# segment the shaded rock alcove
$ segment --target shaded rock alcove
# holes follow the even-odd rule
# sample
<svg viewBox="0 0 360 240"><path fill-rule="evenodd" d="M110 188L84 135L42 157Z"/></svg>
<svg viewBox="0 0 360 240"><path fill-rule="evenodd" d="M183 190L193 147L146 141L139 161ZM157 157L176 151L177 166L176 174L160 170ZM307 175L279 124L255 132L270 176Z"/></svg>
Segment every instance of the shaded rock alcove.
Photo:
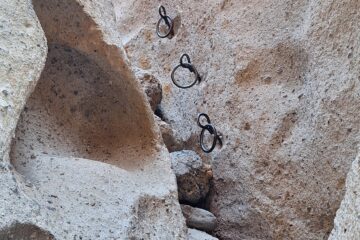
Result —
<svg viewBox="0 0 360 240"><path fill-rule="evenodd" d="M141 121L131 120L132 110L129 106L128 100L123 97L122 90L113 83L118 80L112 78L95 63L74 49L62 45L50 44L46 65L36 88L27 103L18 126L13 152L13 163L21 173L25 172L26 165L43 155L51 155L67 157L77 157L105 162L128 169L140 164L137 160L142 161L146 158L141 156L146 150L146 142L141 142L140 133L137 132L137 124L142 125Z"/></svg>
<svg viewBox="0 0 360 240"><path fill-rule="evenodd" d="M106 162L127 169L139 168L149 157L154 146L153 141L156 137L146 113L145 101L136 88L135 81L127 68L118 49L105 43L96 23L85 13L82 6L77 1L33 1L34 7L39 18L48 40L48 54L45 67L37 86L27 102L18 125L12 151L12 162L20 173L25 173L26 166L35 159L45 155L68 157L75 157Z"/></svg>

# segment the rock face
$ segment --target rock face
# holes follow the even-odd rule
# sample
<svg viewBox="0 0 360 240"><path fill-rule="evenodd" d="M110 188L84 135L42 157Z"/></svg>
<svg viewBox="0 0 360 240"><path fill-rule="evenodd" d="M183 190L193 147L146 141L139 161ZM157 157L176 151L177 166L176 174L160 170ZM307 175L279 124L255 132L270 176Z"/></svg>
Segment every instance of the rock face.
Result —
<svg viewBox="0 0 360 240"><path fill-rule="evenodd" d="M158 1L114 1L117 25L128 58L133 68L146 70L161 82L163 90L162 108L164 116L173 129L185 140L198 136L200 131L196 123L197 113L207 112L216 128L224 134L224 147L206 155L202 155L204 161L212 163L214 175L214 187L210 203L211 210L218 218L219 222L216 233L221 239L323 239L328 236L333 226L334 217L344 193L345 177L356 154L359 140L360 120L358 116L358 108L360 104L359 63L360 47L357 43L360 38L359 0L333 1L298 1L294 0L252 1L218 0L189 2L185 1L166 1L165 7L169 16L177 19L180 24L175 29L175 35L170 39L159 39L155 33L155 25L158 20ZM186 90L175 87L170 80L171 71L179 62L179 57L186 52L202 76L202 82ZM188 148L201 154L197 141ZM188 74L184 71L178 74Z"/></svg>
<svg viewBox="0 0 360 240"><path fill-rule="evenodd" d="M177 191L175 177L172 171L168 152L161 142L160 132L154 120L152 111L140 84L136 79L127 61L115 26L112 1L97 3L92 1L58 0L4 1L0 7L0 157L0 239L187 239L186 227L177 198Z"/></svg>
<svg viewBox="0 0 360 240"><path fill-rule="evenodd" d="M39 77L42 69L44 66L47 49L46 40L43 32L34 12L30 1L21 1L17 2L4 0L0 7L1 14L0 15L1 26L0 31L0 43L1 47L0 56L0 142L0 161L9 160L10 143L12 139L19 115L24 105L27 98L36 85L36 81Z"/></svg>
<svg viewBox="0 0 360 240"><path fill-rule="evenodd" d="M186 223L189 228L193 228L204 231L209 232L213 231L215 229L216 225L216 218L212 213L200 208L190 207L192 206L186 205L181 205L182 211L184 216L186 220Z"/></svg>
<svg viewBox="0 0 360 240"><path fill-rule="evenodd" d="M168 152L161 143L160 133L139 81L143 72L159 81L162 88L161 108L163 116L184 147L197 153L205 163L212 163L215 185L207 202L219 221L215 233L221 239L323 239L328 237L333 226L333 220L344 194L345 177L357 153L360 140L360 119L358 115L360 97L360 0L298 1L294 0L252 1L218 0L201 1L169 0L165 5L168 15L176 20L172 39L159 39L155 33L155 26L159 18L157 1L22 0L18 1L1 0L0 12L0 236L19 238L34 234L40 239L108 239L120 237L134 239L186 239L186 228L177 199L175 178L171 170ZM201 153L197 140L200 130L195 121L199 112L207 113L216 127L223 135L224 146L208 154ZM356 193L348 192L339 211L331 238L353 238L357 229L355 215L349 215L352 209L356 212ZM183 53L188 53L201 76L201 82L186 90L177 88L170 82L170 75ZM159 103L157 82L154 91L147 91L153 100L153 109ZM348 177L348 190L355 189L356 168ZM187 201L203 199L205 191L200 188ZM193 78L189 72L181 70L176 74Z"/></svg>
<svg viewBox="0 0 360 240"><path fill-rule="evenodd" d="M329 240L336 240L340 239L345 240L360 239L360 221L359 223L360 209L359 201L360 199L360 167L359 162L360 158L359 154L353 163L346 180L346 192L343 200L336 214L334 224L334 228L331 233Z"/></svg>
<svg viewBox="0 0 360 240"><path fill-rule="evenodd" d="M211 175L211 169L203 165L201 158L193 151L189 150L183 150L179 151L170 153L171 163L173 171L174 170L177 180L179 201L187 203L196 204L200 201L204 199L207 195L209 191Z"/></svg>

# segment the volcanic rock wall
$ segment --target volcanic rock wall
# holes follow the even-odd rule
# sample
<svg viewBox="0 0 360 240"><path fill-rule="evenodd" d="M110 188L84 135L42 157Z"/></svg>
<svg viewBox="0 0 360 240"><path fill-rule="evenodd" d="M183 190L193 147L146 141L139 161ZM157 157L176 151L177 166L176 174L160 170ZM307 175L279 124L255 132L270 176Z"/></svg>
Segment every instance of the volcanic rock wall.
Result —
<svg viewBox="0 0 360 240"><path fill-rule="evenodd" d="M3 0L0 6L0 236L16 239L31 236L36 239L185 239L186 229L177 198L175 176L171 171L169 155L163 144L149 104L138 82L149 79L162 84L162 90L154 93L159 98L151 104L156 113L166 122L170 138L176 133L176 141L167 144L170 151L186 149L196 151L205 163L212 164L213 184L204 206L217 216L217 228L212 234L222 239L323 239L328 237L333 227L334 216L344 195L346 175L358 151L360 123L358 112L360 104L360 21L360 2L356 0L334 1L297 0L255 1L216 0L202 1L179 0L158 1L138 0L123 1L57 0ZM348 178L348 192L336 218L331 239L351 239L356 225L349 230L343 224L357 218L346 214L356 201L355 184L357 161ZM223 136L223 145L207 155L198 146L199 129L195 120L200 112L206 112ZM201 82L188 89L180 89L171 83L169 75L183 53L187 53L201 75ZM164 4L168 15L174 19L174 37L161 39L156 36L155 27L159 19L158 6ZM193 229L190 235L204 235Z"/></svg>
<svg viewBox="0 0 360 240"><path fill-rule="evenodd" d="M334 217L344 193L345 178L352 161L356 156L359 139L360 121L358 114L360 103L359 47L360 33L359 10L360 4L359 0L333 1L297 1L293 0L259 1L212 0L208 1L114 1L117 25L128 57L135 72L140 75L144 73L154 76L162 83L163 96L161 107L163 118L179 135L187 149L194 150L201 154L204 160L212 164L214 179L212 194L208 199L208 207L217 216L218 226L215 234L221 239L326 239L333 226ZM224 146L209 154L202 154L197 141L201 129L196 125L196 117L199 112L207 113L216 127L224 136ZM170 80L171 71L179 62L180 56L187 52L202 77L202 82L188 89L179 89ZM175 20L175 35L171 38L160 39L154 33L156 23L160 17L157 10L160 3L166 8L167 14Z"/></svg>

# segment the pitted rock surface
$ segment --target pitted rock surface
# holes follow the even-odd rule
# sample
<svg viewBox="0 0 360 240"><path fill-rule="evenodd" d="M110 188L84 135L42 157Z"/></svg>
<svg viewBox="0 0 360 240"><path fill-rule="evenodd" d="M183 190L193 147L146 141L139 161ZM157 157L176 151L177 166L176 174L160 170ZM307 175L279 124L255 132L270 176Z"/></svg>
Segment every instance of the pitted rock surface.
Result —
<svg viewBox="0 0 360 240"><path fill-rule="evenodd" d="M333 226L333 220L344 194L345 177L356 154L359 141L360 121L357 111L360 103L359 64L360 47L357 43L360 38L359 13L360 2L356 0L336 1L331 0L315 1L278 0L274 1L246 1L224 0L199 1L171 0L163 3L169 16L182 19L172 39L159 39L155 33L155 25L159 18L158 11L159 3L148 1L116 1L114 3L117 24L128 58L135 68L145 69L162 83L163 91L162 108L164 116L181 138L185 140L198 135L200 130L196 124L196 116L202 112L207 113L218 130L224 134L224 147L209 154L202 154L196 143L191 149L203 157L203 161L212 164L214 175L214 189L209 207L218 217L217 236L222 239L323 239L328 237ZM187 53L202 76L201 83L185 90L175 87L169 78L182 53Z"/></svg>
<svg viewBox="0 0 360 240"><path fill-rule="evenodd" d="M219 0L200 1L170 0L163 3L175 23L174 37L159 40L154 30L159 17L157 1L137 0L122 1L56 0L3 0L0 9L0 234L15 230L21 234L33 231L60 239L109 239L117 237L179 239L186 239L186 227L177 198L175 177L171 170L168 152L161 143L160 132L139 81L143 72L159 81L162 89L161 114L182 145L171 150L189 149L201 156L203 162L211 164L214 178L210 196L207 200L210 210L219 218L215 233L220 239L326 239L332 231L335 214L345 193L346 176L357 153L360 140L360 121L358 114L360 103L360 20L360 0L333 1L297 0L251 1ZM223 136L224 145L205 155L198 146L199 129L195 120L200 112L206 112ZM352 238L357 228L355 216L346 213L352 209L359 198L348 191L337 215L331 238ZM186 90L175 87L169 77L183 53L188 53L202 78L201 82ZM357 188L352 183L356 171L351 170L347 182L348 190ZM185 79L188 72L178 72ZM153 107L160 101L155 97Z"/></svg>

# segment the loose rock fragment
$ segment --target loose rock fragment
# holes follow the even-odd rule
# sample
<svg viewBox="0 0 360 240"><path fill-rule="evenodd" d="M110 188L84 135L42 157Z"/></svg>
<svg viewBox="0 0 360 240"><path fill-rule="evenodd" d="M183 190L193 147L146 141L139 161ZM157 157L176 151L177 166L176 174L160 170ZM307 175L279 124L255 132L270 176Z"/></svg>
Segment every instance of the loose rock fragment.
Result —
<svg viewBox="0 0 360 240"><path fill-rule="evenodd" d="M183 144L184 145L182 141L178 138L176 133L171 127L169 124L163 121L157 116L155 114L155 118L157 122L161 132L164 143L170 152L178 151L184 148Z"/></svg>
<svg viewBox="0 0 360 240"><path fill-rule="evenodd" d="M184 217L185 217L187 226L190 227L209 232L214 230L216 226L216 217L210 212L203 209L192 207L188 205L181 205L182 210Z"/></svg>
<svg viewBox="0 0 360 240"><path fill-rule="evenodd" d="M209 165L203 165L201 158L193 151L189 150L184 150L175 152L170 153L172 168L174 171L177 178L179 201L194 204L205 198L209 190L210 181L212 177L212 175L208 173L212 171Z"/></svg>

